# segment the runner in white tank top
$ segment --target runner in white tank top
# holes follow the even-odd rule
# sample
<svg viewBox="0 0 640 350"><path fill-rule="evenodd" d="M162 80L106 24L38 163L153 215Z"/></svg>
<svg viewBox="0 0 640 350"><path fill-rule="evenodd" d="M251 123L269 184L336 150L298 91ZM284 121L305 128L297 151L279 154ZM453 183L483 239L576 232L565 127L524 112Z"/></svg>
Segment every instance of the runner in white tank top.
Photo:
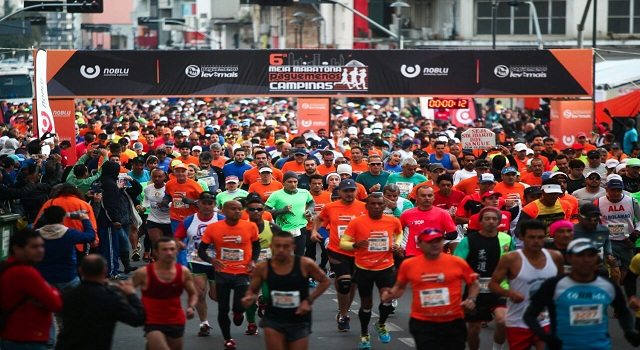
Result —
<svg viewBox="0 0 640 350"><path fill-rule="evenodd" d="M529 220L521 223L520 229L523 248L502 256L493 274L489 287L492 293L507 298L506 333L510 350L527 350L534 346L539 350L544 349L544 343L533 334L522 320L524 313L528 306L530 298L539 288L545 280L562 273L563 259L561 254L557 251L543 249L546 232L546 225L537 220ZM549 325L548 313L544 312L540 318L541 326L545 327ZM505 278L509 279L509 289L505 289L500 285Z"/></svg>

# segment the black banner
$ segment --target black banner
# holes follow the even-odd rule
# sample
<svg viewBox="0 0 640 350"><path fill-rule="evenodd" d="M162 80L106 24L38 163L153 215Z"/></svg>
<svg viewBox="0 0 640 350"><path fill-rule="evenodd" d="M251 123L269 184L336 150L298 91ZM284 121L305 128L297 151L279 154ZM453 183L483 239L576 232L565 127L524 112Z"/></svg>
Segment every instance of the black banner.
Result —
<svg viewBox="0 0 640 350"><path fill-rule="evenodd" d="M66 51L49 50L48 70L51 77L48 82L49 94L52 98L75 97L220 96L501 96L590 96L592 92L592 80L593 58L591 50L461 51L397 50L217 50L195 51Z"/></svg>

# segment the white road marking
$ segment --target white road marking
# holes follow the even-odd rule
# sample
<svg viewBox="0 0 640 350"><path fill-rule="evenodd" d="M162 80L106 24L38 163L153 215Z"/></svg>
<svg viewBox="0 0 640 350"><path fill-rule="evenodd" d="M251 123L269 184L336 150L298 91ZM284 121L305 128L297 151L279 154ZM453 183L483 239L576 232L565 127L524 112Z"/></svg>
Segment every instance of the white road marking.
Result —
<svg viewBox="0 0 640 350"><path fill-rule="evenodd" d="M415 348L415 342L413 338L398 338L398 340L408 346L408 347Z"/></svg>

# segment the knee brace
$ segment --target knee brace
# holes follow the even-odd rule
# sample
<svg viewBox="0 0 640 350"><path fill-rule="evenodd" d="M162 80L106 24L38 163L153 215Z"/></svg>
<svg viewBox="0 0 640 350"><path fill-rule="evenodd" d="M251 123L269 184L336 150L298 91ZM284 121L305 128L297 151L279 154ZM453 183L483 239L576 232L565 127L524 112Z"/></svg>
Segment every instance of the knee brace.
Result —
<svg viewBox="0 0 640 350"><path fill-rule="evenodd" d="M339 279L337 283L337 292L340 294L346 294L350 293L352 283L351 278L342 278L344 279Z"/></svg>

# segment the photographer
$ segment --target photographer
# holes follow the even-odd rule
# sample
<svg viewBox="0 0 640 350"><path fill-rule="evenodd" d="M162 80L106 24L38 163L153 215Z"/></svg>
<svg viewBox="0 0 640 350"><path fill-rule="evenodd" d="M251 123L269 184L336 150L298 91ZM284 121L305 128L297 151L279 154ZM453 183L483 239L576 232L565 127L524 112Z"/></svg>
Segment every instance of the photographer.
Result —
<svg viewBox="0 0 640 350"><path fill-rule="evenodd" d="M82 194L86 194L89 190L92 183L96 181L101 175L101 167L97 170L96 174L91 176L88 168L85 164L89 159L90 157L102 155L103 165L108 159L108 152L105 148L97 150L91 150L80 158L67 178L66 182L75 186L79 189Z"/></svg>

